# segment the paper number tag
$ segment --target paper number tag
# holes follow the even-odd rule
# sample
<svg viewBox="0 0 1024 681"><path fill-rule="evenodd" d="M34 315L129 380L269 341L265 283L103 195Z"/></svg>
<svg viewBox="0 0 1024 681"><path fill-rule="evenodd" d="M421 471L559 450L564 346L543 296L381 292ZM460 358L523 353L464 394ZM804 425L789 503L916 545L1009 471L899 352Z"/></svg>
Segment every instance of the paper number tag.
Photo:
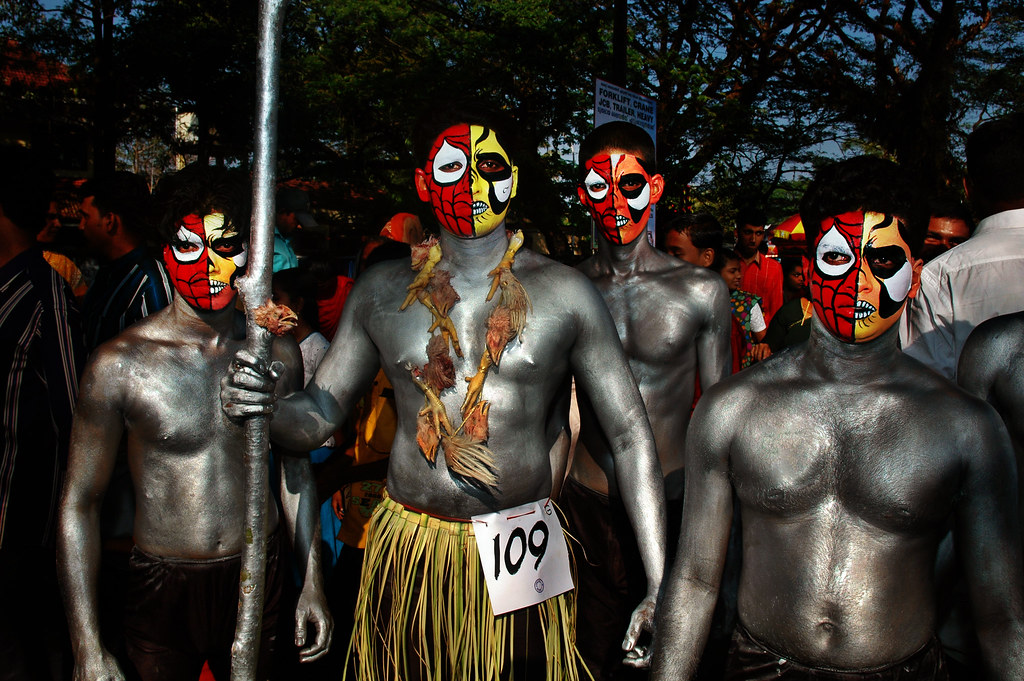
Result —
<svg viewBox="0 0 1024 681"><path fill-rule="evenodd" d="M548 500L542 500L496 513L473 516L477 547L489 592L494 616L533 605L563 593L573 588L564 536L552 503Z"/></svg>

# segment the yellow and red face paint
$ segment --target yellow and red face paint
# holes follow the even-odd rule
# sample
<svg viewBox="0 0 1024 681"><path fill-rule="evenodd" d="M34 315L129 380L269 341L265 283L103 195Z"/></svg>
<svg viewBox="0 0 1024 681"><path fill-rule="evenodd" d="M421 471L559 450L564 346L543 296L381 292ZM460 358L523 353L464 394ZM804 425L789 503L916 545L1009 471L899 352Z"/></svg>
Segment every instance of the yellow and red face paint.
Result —
<svg viewBox="0 0 1024 681"><path fill-rule="evenodd" d="M510 201L516 194L518 170L493 130L479 125L458 124L443 131L435 141L424 169L417 171L417 188L421 199L431 203L435 217L444 229L459 237L473 237L487 235L504 222Z"/></svg>
<svg viewBox="0 0 1024 681"><path fill-rule="evenodd" d="M631 154L613 153L601 153L585 162L586 175L578 191L579 198L590 214L607 240L618 245L632 242L645 230L650 217L650 207L661 197L660 175L651 176L640 159ZM653 178L660 178L658 183L652 182Z"/></svg>
<svg viewBox="0 0 1024 681"><path fill-rule="evenodd" d="M834 336L845 342L864 342L876 338L895 324L917 284L920 267L912 257L899 220L893 216L874 212L851 212L826 218L822 223L815 245L815 257L809 277L812 304L820 320Z"/></svg>
<svg viewBox="0 0 1024 681"><path fill-rule="evenodd" d="M204 216L190 214L178 222L178 230L170 243L164 247L163 259L174 287L190 306L203 310L220 310L232 305L235 297L234 282L237 276L244 271L247 260L246 243L234 226L229 223L223 213L215 212Z"/></svg>

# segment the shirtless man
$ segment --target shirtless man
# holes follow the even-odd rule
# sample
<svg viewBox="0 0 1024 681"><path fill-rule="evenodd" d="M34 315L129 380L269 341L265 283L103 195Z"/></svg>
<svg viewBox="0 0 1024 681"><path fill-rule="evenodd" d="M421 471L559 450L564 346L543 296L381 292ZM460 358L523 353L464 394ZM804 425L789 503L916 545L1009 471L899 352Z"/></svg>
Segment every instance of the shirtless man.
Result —
<svg viewBox="0 0 1024 681"><path fill-rule="evenodd" d="M651 207L660 199L665 183L656 171L654 145L648 133L626 122L610 122L597 128L581 143L579 197L598 225L598 253L578 267L593 281L612 314L651 422L665 486L669 546L678 535L683 495L683 452L698 368L703 391L728 374L731 365L729 293L720 276L653 249L645 235ZM632 532L625 521L612 451L590 406L589 394L578 391L581 419L580 441L560 500L573 533L584 547L585 559L577 561L580 582L578 636L580 650L596 680L623 676L622 634L638 595L643 596L646 584ZM626 663L635 664L638 656L633 654Z"/></svg>
<svg viewBox="0 0 1024 681"><path fill-rule="evenodd" d="M277 401L270 435L284 445L299 449L321 441L343 421L381 367L394 387L398 418L387 481L387 493L370 526L354 643L361 675L376 672L411 679L432 673L433 678L539 678L525 665L534 660L549 679L576 679L573 593L493 618L473 534L481 524L465 522L474 516L547 499L564 477L568 453L568 394L570 373L588 394L614 454L618 481L648 576L647 591L632 617L630 644L651 621L663 570L664 517L662 484L654 443L641 400L610 316L597 291L582 274L524 249L516 252L522 234L507 235L504 221L519 178L505 133L484 112L439 110L418 131L416 185L420 198L430 203L442 230L438 245L414 249L415 271L405 262L385 262L363 273L347 300L337 336L309 387ZM263 367L247 367L226 378L221 396L231 416L270 412L275 407ZM531 636L541 632L546 632L544 647L524 657L521 622L528 617Z"/></svg>
<svg viewBox="0 0 1024 681"><path fill-rule="evenodd" d="M957 383L969 392L989 402L1000 414L1009 432L1016 456L1018 479L1018 494L1024 487L1024 311L993 318L982 323L971 332L958 360ZM1024 528L1024 504L1017 504L1023 530Z"/></svg>
<svg viewBox="0 0 1024 681"><path fill-rule="evenodd" d="M124 679L121 668L100 640L97 610L100 549L99 509L123 440L137 500L125 632L128 655L143 679L177 681L198 678L205 660L218 679L228 679L238 600L240 557L244 543L244 432L219 410L218 385L234 355L245 343L245 319L236 311L234 282L246 264L250 189L244 176L192 166L171 179L173 189L163 227L167 242L163 257L176 292L170 306L133 326L96 350L85 372L73 428L68 475L61 506L58 558L75 657L75 679L84 681ZM305 457L281 457L281 498L287 534L306 577L296 612L295 640L302 659L315 659L329 648L331 625L320 578L317 503L310 464ZM261 662L266 665L272 650L284 566L276 563L280 519L275 501L268 496L266 512L269 541ZM283 370L282 391L302 385L302 364L298 349L290 336L275 340L273 352Z"/></svg>
<svg viewBox="0 0 1024 681"><path fill-rule="evenodd" d="M687 484L679 552L658 617L652 678L691 679L700 655L718 588L735 492L744 520L738 627L728 661L726 679L945 679L946 671L935 635L936 607L932 572L939 542L952 520L992 678L1024 679L1021 548L1015 512L1016 488L1009 439L995 412L897 349L897 322L908 298L916 293L921 265L917 259L926 223L898 168L880 159L863 157L836 164L819 172L800 205L809 244L811 297L815 315L808 342L716 385L698 404L687 438Z"/></svg>

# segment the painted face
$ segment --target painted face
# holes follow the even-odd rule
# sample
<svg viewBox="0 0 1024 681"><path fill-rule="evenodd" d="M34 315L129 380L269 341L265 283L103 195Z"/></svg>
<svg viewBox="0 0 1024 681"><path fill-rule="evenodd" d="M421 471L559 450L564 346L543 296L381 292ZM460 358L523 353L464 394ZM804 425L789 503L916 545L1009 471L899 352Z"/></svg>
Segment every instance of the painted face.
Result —
<svg viewBox="0 0 1024 681"><path fill-rule="evenodd" d="M585 162L587 172L582 185L578 190L579 197L607 240L614 244L625 244L631 242L644 232L650 216L650 207L659 200L663 187L660 175L651 176L643 167L638 158L630 154L615 153L611 154L601 153Z"/></svg>
<svg viewBox="0 0 1024 681"><path fill-rule="evenodd" d="M831 333L843 342L864 342L876 338L896 323L909 297L915 292L919 280L920 262L913 260L908 247L899 229L899 221L892 216L873 212L851 212L823 220L816 244L815 259L810 277L811 298L815 312Z"/></svg>
<svg viewBox="0 0 1024 681"><path fill-rule="evenodd" d="M518 170L492 130L483 126L459 124L449 128L440 134L434 144L425 168L417 171L417 188L421 199L430 202L438 222L449 232L459 237L473 237L486 235L503 223L511 199L516 194Z"/></svg>
<svg viewBox="0 0 1024 681"><path fill-rule="evenodd" d="M164 250L163 258L172 282L178 292L192 307L203 310L221 310L232 304L236 295L233 285L236 277L243 272L247 261L247 245L233 225L227 222L224 214L215 212L201 217L194 214L184 217L178 224L178 231Z"/></svg>

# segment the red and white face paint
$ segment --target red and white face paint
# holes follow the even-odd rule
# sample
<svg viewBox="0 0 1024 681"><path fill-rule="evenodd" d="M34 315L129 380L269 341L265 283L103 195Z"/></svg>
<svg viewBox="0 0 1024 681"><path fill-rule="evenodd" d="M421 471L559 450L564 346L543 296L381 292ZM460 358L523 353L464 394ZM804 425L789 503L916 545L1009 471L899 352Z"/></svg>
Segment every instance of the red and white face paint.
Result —
<svg viewBox="0 0 1024 681"><path fill-rule="evenodd" d="M661 175L651 176L635 155L615 153L601 153L585 162L586 175L578 192L579 197L608 241L617 245L630 243L645 231L650 217L650 207L659 200L663 189Z"/></svg>
<svg viewBox="0 0 1024 681"><path fill-rule="evenodd" d="M177 232L169 244L164 247L163 258L173 285L180 295L194 308L204 310L221 310L233 304L236 294L233 286L236 277L243 272L247 261L247 245L233 225L227 222L224 213L212 213L201 217L192 213L179 221Z"/></svg>
<svg viewBox="0 0 1024 681"><path fill-rule="evenodd" d="M900 221L893 216L872 212L850 212L823 220L815 246L815 258L810 276L811 299L816 314L830 332L843 342L865 342L878 337L896 323L908 299L913 296L919 283L920 263L912 258L909 247L900 231Z"/></svg>
<svg viewBox="0 0 1024 681"><path fill-rule="evenodd" d="M458 124L443 131L435 141L425 167L416 171L417 188L420 198L431 203L436 218L443 228L456 236L465 237L482 236L491 232L504 222L510 201L516 194L518 170L492 129L477 125Z"/></svg>

